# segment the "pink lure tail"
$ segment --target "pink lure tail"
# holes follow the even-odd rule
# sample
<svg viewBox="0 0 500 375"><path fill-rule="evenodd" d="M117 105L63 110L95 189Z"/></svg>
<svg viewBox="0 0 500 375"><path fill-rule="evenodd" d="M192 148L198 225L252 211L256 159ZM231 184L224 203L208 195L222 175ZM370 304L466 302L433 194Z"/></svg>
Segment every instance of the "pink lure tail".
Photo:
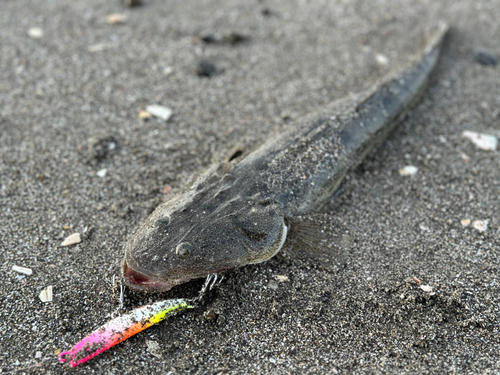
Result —
<svg viewBox="0 0 500 375"><path fill-rule="evenodd" d="M158 302L135 309L128 313L112 320L96 330L79 342L69 351L59 353L59 360L64 363L68 360L72 367L74 367L87 361L117 344L174 314L185 309L194 307L189 300L181 299L175 300L167 300Z"/></svg>

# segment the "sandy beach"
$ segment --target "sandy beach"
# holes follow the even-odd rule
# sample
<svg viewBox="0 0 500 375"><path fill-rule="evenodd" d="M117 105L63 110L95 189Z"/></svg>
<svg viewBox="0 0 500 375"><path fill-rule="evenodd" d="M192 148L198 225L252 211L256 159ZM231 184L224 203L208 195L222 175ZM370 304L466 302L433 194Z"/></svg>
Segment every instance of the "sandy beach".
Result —
<svg viewBox="0 0 500 375"><path fill-rule="evenodd" d="M465 130L500 138L500 1L408 0L262 1L144 1L142 6L130 8L117 1L16 0L0 2L0 350L0 373L31 374L352 374L500 374L500 159L498 150L481 149L462 134ZM332 102L367 89L410 62L424 45L424 29L444 19L451 27L436 71L423 98L391 136L348 176L337 194L321 209L352 229L355 241L341 270L279 255L264 263L225 272L223 281L206 295L200 305L146 330L75 369L58 362L57 355L109 320L119 307L119 288L111 280L118 274L125 243L154 209L210 166L227 158L238 147L246 152ZM196 297L204 280L195 280L158 295L125 290L123 312L160 299ZM153 104L171 109L168 120L146 114L145 109ZM60 244L73 233L80 233L81 242L67 247ZM38 295L52 285L52 301L43 303ZM400 169L416 166L415 174L401 175Z"/></svg>

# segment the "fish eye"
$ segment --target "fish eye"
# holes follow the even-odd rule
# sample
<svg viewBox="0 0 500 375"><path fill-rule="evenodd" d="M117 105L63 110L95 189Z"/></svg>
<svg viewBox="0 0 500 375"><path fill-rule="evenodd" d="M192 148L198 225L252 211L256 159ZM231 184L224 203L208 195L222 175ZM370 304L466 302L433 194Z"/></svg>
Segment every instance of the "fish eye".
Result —
<svg viewBox="0 0 500 375"><path fill-rule="evenodd" d="M190 255L191 254L193 249L191 244L188 242L183 242L179 244L178 244L176 248L176 254L182 257L186 257Z"/></svg>

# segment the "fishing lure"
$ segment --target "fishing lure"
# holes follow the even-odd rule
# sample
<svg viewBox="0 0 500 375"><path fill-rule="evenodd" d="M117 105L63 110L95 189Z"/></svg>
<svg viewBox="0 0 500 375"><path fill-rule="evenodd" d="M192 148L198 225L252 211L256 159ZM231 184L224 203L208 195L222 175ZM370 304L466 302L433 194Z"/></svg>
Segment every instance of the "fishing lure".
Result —
<svg viewBox="0 0 500 375"><path fill-rule="evenodd" d="M65 362L69 360L70 365L74 367L85 362L132 336L165 319L185 309L194 308L194 300L184 299L177 299L173 300L166 300L143 306L110 321L96 330L73 346L72 350L59 353L59 362Z"/></svg>

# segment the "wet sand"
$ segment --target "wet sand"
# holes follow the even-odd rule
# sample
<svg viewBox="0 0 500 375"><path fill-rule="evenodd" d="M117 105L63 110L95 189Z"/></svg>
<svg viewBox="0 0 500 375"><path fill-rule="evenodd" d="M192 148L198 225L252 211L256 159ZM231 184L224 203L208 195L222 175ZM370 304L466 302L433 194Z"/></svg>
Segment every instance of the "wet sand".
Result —
<svg viewBox="0 0 500 375"><path fill-rule="evenodd" d="M0 3L0 298L0 372L5 373L83 374L270 373L446 373L495 374L500 372L500 245L500 159L497 151L482 151L461 135L465 129L500 137L500 67L486 64L500 58L500 1L249 1L149 1L137 8L125 8L117 2L16 1ZM452 25L439 66L421 103L410 112L399 128L348 177L338 193L323 209L354 230L355 241L344 268L336 272L306 261L278 256L265 263L227 272L222 283L206 295L202 304L138 335L73 370L57 361L57 356L107 320L118 307L118 290L111 285L112 275L118 272L125 242L158 204L239 146L248 151L308 115L349 94L362 91L409 62L422 46L424 27L443 19ZM157 296L125 290L126 310L160 299L196 296L204 281L197 280ZM138 119L139 112L151 103L170 107L174 113L168 121ZM82 243L62 248L61 241L74 232L81 233ZM114 12L127 15L126 23L110 25L105 18ZM38 293L52 284L53 302L41 303ZM398 171L409 164L419 168L415 176L401 176ZM14 265L32 268L31 276L11 270ZM483 233L472 226L475 220L489 221ZM153 341L161 345L153 354L147 347ZM277 281L275 276L286 276L289 281Z"/></svg>

